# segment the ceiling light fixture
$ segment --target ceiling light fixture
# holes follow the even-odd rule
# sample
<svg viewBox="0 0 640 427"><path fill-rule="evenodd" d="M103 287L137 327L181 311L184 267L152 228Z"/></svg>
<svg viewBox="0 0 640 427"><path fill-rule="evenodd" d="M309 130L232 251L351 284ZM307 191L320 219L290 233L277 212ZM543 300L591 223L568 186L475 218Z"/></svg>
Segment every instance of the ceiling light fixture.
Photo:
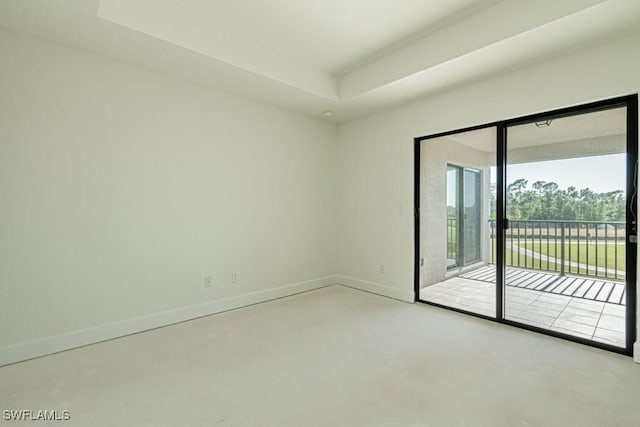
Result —
<svg viewBox="0 0 640 427"><path fill-rule="evenodd" d="M333 116L333 112L329 110L322 112L322 116L326 119L331 119Z"/></svg>
<svg viewBox="0 0 640 427"><path fill-rule="evenodd" d="M545 127L549 127L553 120L551 119L549 119L547 120L535 122L536 127L541 128Z"/></svg>

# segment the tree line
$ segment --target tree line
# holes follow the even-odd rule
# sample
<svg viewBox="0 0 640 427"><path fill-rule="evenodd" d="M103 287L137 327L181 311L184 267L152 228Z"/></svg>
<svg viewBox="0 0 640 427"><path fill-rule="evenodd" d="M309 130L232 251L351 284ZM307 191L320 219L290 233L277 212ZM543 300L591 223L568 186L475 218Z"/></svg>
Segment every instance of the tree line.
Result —
<svg viewBox="0 0 640 427"><path fill-rule="evenodd" d="M527 179L519 179L507 185L507 217L511 219L544 220L606 221L624 221L626 208L624 190L617 190L601 193L597 193L588 188L578 189L572 186L563 191L556 182L535 181L529 189ZM492 218L495 218L495 185L492 185L491 194Z"/></svg>

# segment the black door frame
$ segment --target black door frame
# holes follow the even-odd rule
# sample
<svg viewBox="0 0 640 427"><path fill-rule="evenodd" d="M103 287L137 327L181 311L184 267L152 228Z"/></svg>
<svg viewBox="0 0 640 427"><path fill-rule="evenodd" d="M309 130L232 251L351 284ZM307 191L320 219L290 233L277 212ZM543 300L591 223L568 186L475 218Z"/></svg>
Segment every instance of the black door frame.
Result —
<svg viewBox="0 0 640 427"><path fill-rule="evenodd" d="M415 301L506 324L614 352L632 356L634 343L636 339L636 305L637 291L636 287L637 267L637 225L636 221L638 148L638 94L629 95L505 120L414 138L414 297ZM627 116L626 127L627 172L626 195L626 325L626 346L623 348L505 319L504 308L505 265L504 261L506 209L506 188L505 181L507 160L506 155L506 132L508 127L528 123L612 109L626 107ZM419 283L421 262L420 245L420 165L421 159L420 147L422 141L486 128L496 128L497 132L496 142L497 150L496 166L497 171L496 228L496 318L420 299Z"/></svg>

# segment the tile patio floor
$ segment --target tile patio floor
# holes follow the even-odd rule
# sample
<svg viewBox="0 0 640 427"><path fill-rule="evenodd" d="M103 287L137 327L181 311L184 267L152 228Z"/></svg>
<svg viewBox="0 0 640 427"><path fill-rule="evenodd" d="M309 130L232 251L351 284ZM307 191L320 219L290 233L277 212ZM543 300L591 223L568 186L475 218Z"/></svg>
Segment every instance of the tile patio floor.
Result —
<svg viewBox="0 0 640 427"><path fill-rule="evenodd" d="M556 294L518 287L506 286L505 318L510 320L621 347L625 347L625 306L621 305ZM495 316L495 284L458 277L454 277L421 289L420 299L493 317Z"/></svg>

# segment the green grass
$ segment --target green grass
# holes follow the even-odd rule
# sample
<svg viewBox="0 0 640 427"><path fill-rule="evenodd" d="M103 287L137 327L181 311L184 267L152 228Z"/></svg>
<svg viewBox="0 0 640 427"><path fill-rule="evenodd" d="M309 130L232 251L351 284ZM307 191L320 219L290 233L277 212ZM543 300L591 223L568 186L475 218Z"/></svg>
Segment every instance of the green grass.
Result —
<svg viewBox="0 0 640 427"><path fill-rule="evenodd" d="M523 267L543 270L558 271L560 270L560 265L552 261L548 262L547 263L546 258L539 259L530 257L516 251L511 251L511 249L507 248L505 253L507 266Z"/></svg>
<svg viewBox="0 0 640 427"><path fill-rule="evenodd" d="M588 245L589 249L589 256L587 257L586 251L587 245L583 243L580 246L580 254L578 257L577 243L565 243L565 260L598 267L598 276L604 276L605 268L606 264L609 276L615 275L614 269L625 271L625 245L621 243L617 247L617 255L615 245L610 244L606 250L603 244L597 245L593 243ZM546 257L547 253L550 257L561 259L561 244L554 245L551 242L547 248L546 241L541 247L540 243L530 243L519 245L523 248L536 251L542 255L541 259L531 257L510 248L508 241L505 253L506 266L524 267L535 269L555 271L560 271L560 265L552 260L547 262ZM576 266L570 268L568 264L565 264L565 273L587 274L586 269L582 268L578 271ZM493 252L493 260L495 260L495 252L494 241L491 241L491 249ZM588 275L595 275L595 271L592 267L589 271ZM598 261L596 265L596 250L598 255ZM617 269L616 266L616 254L617 256ZM571 248L571 254L568 252Z"/></svg>
<svg viewBox="0 0 640 427"><path fill-rule="evenodd" d="M449 257L456 259L457 257L457 227L454 225L447 225L447 253Z"/></svg>
<svg viewBox="0 0 640 427"><path fill-rule="evenodd" d="M567 260L593 266L597 265L599 269L603 268L613 269L624 270L625 262L626 249L624 244L610 244L608 245L592 243L588 244L581 243L578 249L578 243L565 243L564 248L564 258ZM524 247L544 255L548 255L559 259L561 258L561 244L543 243L536 242L534 243L527 243Z"/></svg>

